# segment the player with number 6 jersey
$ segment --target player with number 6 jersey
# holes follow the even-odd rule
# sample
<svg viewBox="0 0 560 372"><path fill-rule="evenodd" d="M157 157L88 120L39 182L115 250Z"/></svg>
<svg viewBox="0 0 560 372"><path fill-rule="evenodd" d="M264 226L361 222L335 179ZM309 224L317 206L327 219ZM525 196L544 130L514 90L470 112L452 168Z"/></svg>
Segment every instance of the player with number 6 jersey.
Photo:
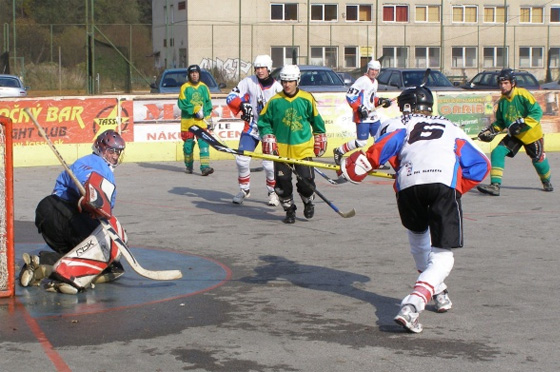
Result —
<svg viewBox="0 0 560 372"><path fill-rule="evenodd" d="M454 264L453 249L463 247L463 239L461 196L483 180L489 172L491 162L462 129L444 117L432 116L433 96L428 88L421 86L405 90L398 96L398 105L403 115L400 119L404 127L396 125L373 144L366 152L358 151L341 161L341 170L345 178L355 183L361 182L371 170L391 159L397 173L395 188L397 195L397 204L402 224L407 230L411 253L420 274L411 293L402 300L401 309L395 318L396 322L411 332L418 333L423 330L418 318L428 302L434 300L436 312L445 312L451 309L452 304L444 281L450 273Z"/></svg>

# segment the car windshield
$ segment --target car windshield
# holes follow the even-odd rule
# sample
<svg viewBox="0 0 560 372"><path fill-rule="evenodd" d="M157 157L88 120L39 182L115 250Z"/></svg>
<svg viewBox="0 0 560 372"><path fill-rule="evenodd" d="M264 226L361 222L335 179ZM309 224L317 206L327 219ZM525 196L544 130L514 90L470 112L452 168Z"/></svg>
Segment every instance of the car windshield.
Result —
<svg viewBox="0 0 560 372"><path fill-rule="evenodd" d="M425 71L403 71L404 87L411 87L420 86L424 77ZM427 86L438 87L450 87L454 85L440 72L438 71L431 71L426 84Z"/></svg>
<svg viewBox="0 0 560 372"><path fill-rule="evenodd" d="M4 77L0 78L0 86L4 87L8 87L19 88L20 86L20 85L17 79L8 77Z"/></svg>
<svg viewBox="0 0 560 372"><path fill-rule="evenodd" d="M178 87L182 86L187 80L187 76L186 72L177 71L177 72L167 72L163 78L162 86L167 88ZM205 83L209 88L217 87L218 86L216 82L209 72L203 70L201 73L201 81Z"/></svg>
<svg viewBox="0 0 560 372"><path fill-rule="evenodd" d="M301 72L301 80L300 85L305 86L315 85L316 86L325 86L344 85L344 83L338 74L332 71L328 70L305 70Z"/></svg>

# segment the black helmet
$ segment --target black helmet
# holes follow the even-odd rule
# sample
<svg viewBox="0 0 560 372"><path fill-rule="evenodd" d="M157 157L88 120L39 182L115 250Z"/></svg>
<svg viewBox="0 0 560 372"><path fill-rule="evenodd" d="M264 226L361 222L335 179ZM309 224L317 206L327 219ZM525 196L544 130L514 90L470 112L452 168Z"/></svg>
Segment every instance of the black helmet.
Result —
<svg viewBox="0 0 560 372"><path fill-rule="evenodd" d="M409 113L419 111L425 111L432 112L432 108L434 101L432 93L430 89L424 86L419 86L412 88L408 88L402 91L397 100L400 111L404 113Z"/></svg>
<svg viewBox="0 0 560 372"><path fill-rule="evenodd" d="M505 68L500 71L500 72L497 78L497 84L498 84L502 81L510 81L512 85L516 85L517 81L516 82L516 77L513 69L509 68Z"/></svg>
<svg viewBox="0 0 560 372"><path fill-rule="evenodd" d="M194 65L190 65L187 69L188 74L192 73L193 72L198 72L200 75L201 70L200 66L195 64Z"/></svg>

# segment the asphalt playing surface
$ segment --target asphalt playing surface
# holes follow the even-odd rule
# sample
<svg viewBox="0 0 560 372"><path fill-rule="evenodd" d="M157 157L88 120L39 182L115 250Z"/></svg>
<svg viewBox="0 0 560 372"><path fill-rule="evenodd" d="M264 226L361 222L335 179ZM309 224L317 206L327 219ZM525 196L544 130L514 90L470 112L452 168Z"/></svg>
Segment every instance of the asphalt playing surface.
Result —
<svg viewBox="0 0 560 372"><path fill-rule="evenodd" d="M18 288L14 299L0 299L0 371L425 371L556 371L560 363L557 347L559 295L559 190L545 194L529 159L523 152L513 159L507 159L501 197L491 197L472 191L463 196L466 247L455 251L455 267L447 280L454 309L444 314L435 313L430 304L420 318L425 330L420 334L409 334L393 322L401 299L409 293L417 277L404 229L400 224L391 180L369 177L360 186L347 183L333 185L317 175L317 188L343 212L356 208L356 217L344 219L317 197L315 218L305 220L301 201L296 196L297 218L295 225L284 225L281 207L267 207L263 171L252 173L251 197L240 206L230 202L238 190L234 160L213 161L214 174L202 178L196 166L194 175L185 175L182 163L124 163L116 171L118 195L114 212L128 232L130 248L143 267L150 269L182 269L183 279L171 282L155 282L137 276L125 262L126 274L115 283L102 284L77 296L49 293L38 287ZM60 167L15 168L16 265L22 265L21 254L47 248L33 225L35 205L51 190ZM560 172L560 153L549 153L554 185L560 187L556 177ZM260 161L253 161L251 166L258 169Z"/></svg>

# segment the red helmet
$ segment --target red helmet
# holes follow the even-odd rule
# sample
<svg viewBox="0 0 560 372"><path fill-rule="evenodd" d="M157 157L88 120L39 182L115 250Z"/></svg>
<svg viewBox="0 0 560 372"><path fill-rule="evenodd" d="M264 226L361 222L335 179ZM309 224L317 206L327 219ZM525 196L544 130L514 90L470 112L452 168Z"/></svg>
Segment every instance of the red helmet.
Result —
<svg viewBox="0 0 560 372"><path fill-rule="evenodd" d="M106 160L110 165L115 166L122 161L121 157L119 157L119 161L117 164L113 164L105 155L106 150L110 150L111 153L117 153L119 156L124 151L125 147L125 142L121 135L111 129L100 134L96 139L93 144L95 152Z"/></svg>

